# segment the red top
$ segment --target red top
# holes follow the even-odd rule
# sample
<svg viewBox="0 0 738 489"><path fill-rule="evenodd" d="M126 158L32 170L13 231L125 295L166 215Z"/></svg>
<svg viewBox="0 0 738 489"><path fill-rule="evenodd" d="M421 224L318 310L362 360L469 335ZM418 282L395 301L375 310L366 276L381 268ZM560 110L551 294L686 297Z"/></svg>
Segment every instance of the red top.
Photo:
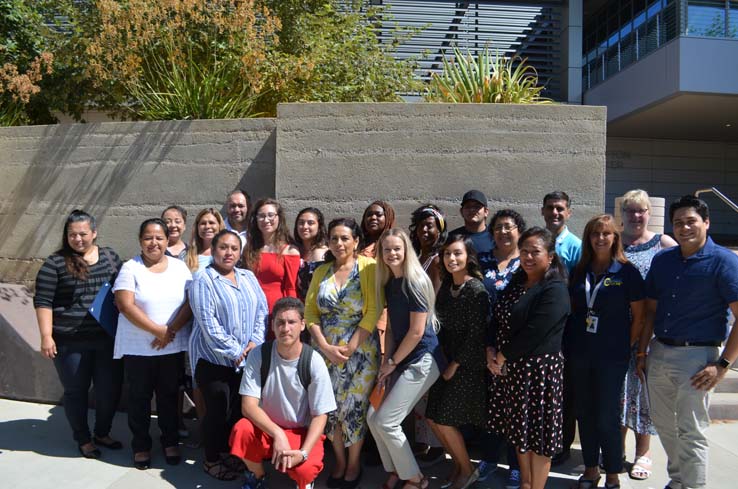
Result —
<svg viewBox="0 0 738 489"><path fill-rule="evenodd" d="M300 265L300 256L296 254L294 255L288 255L269 252L261 252L258 270L254 273L267 299L270 315L272 310L274 303L281 298L286 297L297 297L296 282L297 284L297 276Z"/></svg>

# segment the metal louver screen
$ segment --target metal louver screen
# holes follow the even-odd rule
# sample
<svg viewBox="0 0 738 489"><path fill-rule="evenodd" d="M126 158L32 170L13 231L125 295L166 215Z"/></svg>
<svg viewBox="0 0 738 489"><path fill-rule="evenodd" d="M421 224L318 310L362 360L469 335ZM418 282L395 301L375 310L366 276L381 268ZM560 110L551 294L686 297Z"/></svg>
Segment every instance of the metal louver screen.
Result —
<svg viewBox="0 0 738 489"><path fill-rule="evenodd" d="M441 0L383 0L371 2L386 7L390 16L379 28L379 36L385 43L393 39L390 33L393 27L419 29L415 35L399 44L395 55L400 59L415 58L420 66L416 74L423 80L428 80L433 72L441 72L444 53L451 54L454 45L474 53L488 45L491 50L507 56L516 55L526 59L538 71L540 83L546 86L545 96L560 100L561 28L562 7L560 1L527 3L522 1L512 2L456 2Z"/></svg>

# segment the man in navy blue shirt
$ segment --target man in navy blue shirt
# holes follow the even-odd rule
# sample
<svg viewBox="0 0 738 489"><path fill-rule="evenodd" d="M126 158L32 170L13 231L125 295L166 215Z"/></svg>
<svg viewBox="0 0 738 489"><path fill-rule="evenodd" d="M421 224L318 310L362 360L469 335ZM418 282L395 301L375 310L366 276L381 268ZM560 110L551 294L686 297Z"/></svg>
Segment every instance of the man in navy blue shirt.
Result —
<svg viewBox="0 0 738 489"><path fill-rule="evenodd" d="M713 242L707 233L710 224L708 206L701 200L688 195L671 204L669 213L678 247L666 249L655 256L646 279L646 323L639 343L638 372L642 379L647 379L651 416L668 458L669 489L707 488L707 440L704 433L709 424L708 406L710 390L721 381L738 355L738 327L734 324L722 355L718 351L727 334L728 307L738 315L738 256ZM650 341L650 352L646 351Z"/></svg>
<svg viewBox="0 0 738 489"><path fill-rule="evenodd" d="M448 235L459 234L463 234L471 239L478 257L480 267L482 274L491 266L492 252L494 245L493 238L487 227L487 220L489 213L487 196L482 192L478 190L469 190L463 195L460 212L464 220L464 225L451 231Z"/></svg>

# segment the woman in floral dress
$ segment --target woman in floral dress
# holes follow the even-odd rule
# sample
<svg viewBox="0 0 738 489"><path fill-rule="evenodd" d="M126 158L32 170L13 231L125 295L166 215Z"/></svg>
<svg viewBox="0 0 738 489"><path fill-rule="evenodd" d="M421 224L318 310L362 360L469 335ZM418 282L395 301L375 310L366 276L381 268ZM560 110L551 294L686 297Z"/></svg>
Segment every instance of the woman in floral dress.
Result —
<svg viewBox="0 0 738 489"><path fill-rule="evenodd" d="M338 409L329 415L326 430L327 437L332 441L336 459L336 463L327 482L328 487L340 487L348 489L358 486L361 476L360 454L367 427L366 418L369 405L369 395L377 375L379 363L379 345L375 329L378 317L376 302L375 271L376 265L373 259L357 255L361 239L361 231L355 220L348 218L334 219L329 225L329 251L325 256L326 263L316 269L307 295L305 318L315 345L326 359L336 398Z"/></svg>
<svg viewBox="0 0 738 489"><path fill-rule="evenodd" d="M636 374L636 353L638 349L638 342L633 347L623 389L621 401L622 411L621 423L624 441L629 429L635 433L636 443L634 462L629 473L630 477L637 480L645 480L650 476L652 469L652 461L650 457L650 436L657 434L650 417L647 390ZM644 280L650 268L653 257L662 249L676 246L676 242L667 235L654 233L648 230L651 207L649 197L645 191L636 189L628 192L623 196L621 207L623 222L622 240L625 256L640 272Z"/></svg>

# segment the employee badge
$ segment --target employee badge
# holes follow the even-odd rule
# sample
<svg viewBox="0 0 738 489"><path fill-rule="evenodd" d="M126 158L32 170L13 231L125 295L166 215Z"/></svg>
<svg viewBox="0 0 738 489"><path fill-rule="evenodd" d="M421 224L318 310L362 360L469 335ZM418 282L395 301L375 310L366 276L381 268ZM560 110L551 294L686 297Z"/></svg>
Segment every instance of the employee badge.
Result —
<svg viewBox="0 0 738 489"><path fill-rule="evenodd" d="M586 331L589 333L597 333L598 327L598 318L591 309L588 310L585 322L586 324Z"/></svg>

